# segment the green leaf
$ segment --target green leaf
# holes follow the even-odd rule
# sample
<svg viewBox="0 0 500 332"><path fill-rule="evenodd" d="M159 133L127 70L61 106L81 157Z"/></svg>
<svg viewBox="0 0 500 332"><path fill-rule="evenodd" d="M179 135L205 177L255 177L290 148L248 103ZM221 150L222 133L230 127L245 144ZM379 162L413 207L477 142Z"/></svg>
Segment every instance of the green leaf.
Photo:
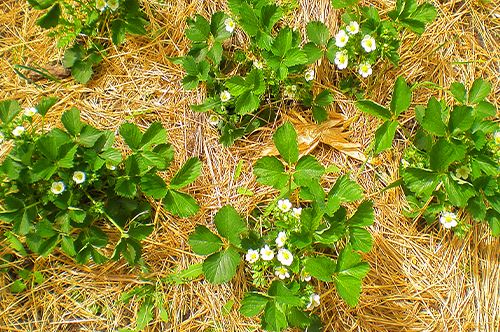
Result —
<svg viewBox="0 0 500 332"><path fill-rule="evenodd" d="M141 147L141 143L143 136L139 128L135 124L131 123L125 123L120 126L119 131L121 135L124 139L128 146L133 150L137 150Z"/></svg>
<svg viewBox="0 0 500 332"><path fill-rule="evenodd" d="M136 330L141 331L152 321L153 317L153 312L154 306L151 299L148 297L141 305L137 313L136 326Z"/></svg>
<svg viewBox="0 0 500 332"><path fill-rule="evenodd" d="M61 15L61 8L59 3L56 3L50 8L48 12L37 20L37 25L45 29L49 29L55 27L59 24L59 19Z"/></svg>
<svg viewBox="0 0 500 332"><path fill-rule="evenodd" d="M333 103L334 99L332 95L329 90L324 90L318 94L315 98L314 100L314 104L325 107L328 106Z"/></svg>
<svg viewBox="0 0 500 332"><path fill-rule="evenodd" d="M49 109L57 103L58 99L59 98L53 97L43 97L41 101L36 105L36 108L38 112L41 116L45 116Z"/></svg>
<svg viewBox="0 0 500 332"><path fill-rule="evenodd" d="M349 175L343 175L337 179L334 185L330 191L328 195L328 209L330 215L336 211L337 211L341 203L348 202L352 202L363 198L363 191L361 187L354 181L349 178Z"/></svg>
<svg viewBox="0 0 500 332"><path fill-rule="evenodd" d="M26 250L24 246L20 240L12 233L13 232L8 231L4 233L4 235L8 242L10 247L16 251L22 256L26 256L27 254Z"/></svg>
<svg viewBox="0 0 500 332"><path fill-rule="evenodd" d="M185 34L187 38L194 42L203 42L209 39L210 31L210 24L204 17L200 15L196 15L194 19L188 19L188 24L189 28L186 30Z"/></svg>
<svg viewBox="0 0 500 332"><path fill-rule="evenodd" d="M9 288L12 293L20 293L24 291L27 287L25 283L24 283L22 279L17 279L19 280L15 280L10 286L10 288Z"/></svg>
<svg viewBox="0 0 500 332"><path fill-rule="evenodd" d="M143 192L147 195L152 197L155 199L162 199L167 193L167 188L164 180L156 174L147 173L141 177L141 188Z"/></svg>
<svg viewBox="0 0 500 332"><path fill-rule="evenodd" d="M330 37L330 33L328 27L323 23L319 21L312 21L308 23L306 27L307 35L310 41L311 41L317 45L321 46L325 46L327 43Z"/></svg>
<svg viewBox="0 0 500 332"><path fill-rule="evenodd" d="M361 262L361 256L353 251L350 245L347 245L341 252L338 259L336 270L337 274L335 276L335 284L337 291L342 298L349 306L353 307L357 305L361 291L361 281L367 274L370 268L369 264L365 262Z"/></svg>
<svg viewBox="0 0 500 332"><path fill-rule="evenodd" d="M440 171L447 170L450 164L458 160L462 160L464 157L466 152L464 147L451 143L444 139L440 139L432 148L429 154L430 160L430 165L433 170Z"/></svg>
<svg viewBox="0 0 500 332"><path fill-rule="evenodd" d="M282 305L286 305L297 306L301 305L301 299L297 295L298 289L292 286L292 290L286 286L283 281L278 280L274 280L268 290L268 295L272 296L276 303Z"/></svg>
<svg viewBox="0 0 500 332"><path fill-rule="evenodd" d="M433 172L428 170L417 168L406 168L403 174L403 179L405 184L410 190L418 195L423 194L430 196L436 187L439 181L438 173Z"/></svg>
<svg viewBox="0 0 500 332"><path fill-rule="evenodd" d="M64 54L63 62L63 66L66 68L72 68L75 64L75 63L83 58L84 54L83 47L79 44L74 44L72 47L67 49Z"/></svg>
<svg viewBox="0 0 500 332"><path fill-rule="evenodd" d="M450 114L450 117L448 125L451 133L454 134L467 131L471 128L475 120L472 107L464 106L455 106Z"/></svg>
<svg viewBox="0 0 500 332"><path fill-rule="evenodd" d="M241 243L240 235L247 230L246 225L236 210L230 205L226 205L218 211L214 218L215 224L220 235L228 239L230 243L234 245L239 247Z"/></svg>
<svg viewBox="0 0 500 332"><path fill-rule="evenodd" d="M284 166L281 161L274 157L269 156L265 156L257 161L254 166L254 170L253 171L257 181L258 182L265 185L271 186L277 189L281 189L287 185L289 180L289 175L285 171Z"/></svg>
<svg viewBox="0 0 500 332"><path fill-rule="evenodd" d="M163 202L167 210L176 215L180 217L188 217L193 215L197 213L199 209L198 205L193 197L187 194L174 190L168 190Z"/></svg>
<svg viewBox="0 0 500 332"><path fill-rule="evenodd" d="M306 53L302 50L298 48L294 48L287 52L287 53L283 61L283 65L287 67L292 67L305 64L308 63L308 57Z"/></svg>
<svg viewBox="0 0 500 332"><path fill-rule="evenodd" d="M496 106L489 102L485 101L482 101L478 103L474 109L475 113L476 113L476 117L483 119L486 117L492 117L496 116L497 109Z"/></svg>
<svg viewBox="0 0 500 332"><path fill-rule="evenodd" d="M491 209L489 209L486 215L486 219L491 229L491 234L496 237L500 236L500 214L497 212Z"/></svg>
<svg viewBox="0 0 500 332"><path fill-rule="evenodd" d="M225 20L229 17L223 12L217 12L212 15L211 20L210 26L211 32L215 39L215 41L217 41L221 42L225 40L231 36L231 33L226 30L225 25Z"/></svg>
<svg viewBox="0 0 500 332"><path fill-rule="evenodd" d="M280 154L283 158L288 164L292 164L297 162L299 152L297 138L297 134L292 124L287 122L278 128L273 136L274 143Z"/></svg>
<svg viewBox="0 0 500 332"><path fill-rule="evenodd" d="M375 133L375 154L378 154L392 147L392 143L398 126L398 121L386 121L383 125L379 127Z"/></svg>
<svg viewBox="0 0 500 332"><path fill-rule="evenodd" d="M244 297L241 302L240 312L243 316L248 317L253 317L259 315L264 309L269 301L268 298L260 294L252 292L253 293L246 293Z"/></svg>
<svg viewBox="0 0 500 332"><path fill-rule="evenodd" d="M455 82L450 85L450 91L456 100L457 101L463 104L467 103L467 92L465 87L462 83L456 82Z"/></svg>
<svg viewBox="0 0 500 332"><path fill-rule="evenodd" d="M137 192L137 188L135 182L131 180L124 178L118 178L116 183L115 186L115 192L119 195L128 198L134 198Z"/></svg>
<svg viewBox="0 0 500 332"><path fill-rule="evenodd" d="M202 165L200 160L196 157L192 157L185 162L181 169L177 171L177 172L170 182L170 188L175 189L180 189L192 183L200 174Z"/></svg>
<svg viewBox="0 0 500 332"><path fill-rule="evenodd" d="M83 125L80 119L80 113L78 109L74 108L71 109L71 110L64 112L61 118L61 121L66 129L72 136L76 136L79 134L81 130Z"/></svg>
<svg viewBox="0 0 500 332"><path fill-rule="evenodd" d="M397 117L404 111L408 109L411 103L412 97L412 93L405 80L402 76L399 76L396 81L392 98L390 105L390 109L393 114Z"/></svg>
<svg viewBox="0 0 500 332"><path fill-rule="evenodd" d="M381 105L369 100L360 100L362 101L357 101L355 104L357 108L361 111L366 113L377 117L384 120L388 120L391 119L392 115L390 111Z"/></svg>
<svg viewBox="0 0 500 332"><path fill-rule="evenodd" d="M351 227L361 227L370 226L374 223L374 218L373 201L363 201L359 206L355 213L351 217L348 222Z"/></svg>
<svg viewBox="0 0 500 332"><path fill-rule="evenodd" d="M446 126L442 119L442 108L440 103L435 97L431 97L428 102L425 111L423 118L419 121L423 128L429 132L437 136L445 136L446 132ZM419 119L417 116L417 120Z"/></svg>
<svg viewBox="0 0 500 332"><path fill-rule="evenodd" d="M491 90L491 83L488 82L480 78L479 78L474 81L472 86L469 92L468 101L471 104L476 104L484 100L489 94Z"/></svg>
<svg viewBox="0 0 500 332"><path fill-rule="evenodd" d="M112 21L111 26L111 33L112 41L114 45L118 45L122 44L125 40L126 34L126 22L120 19L116 19Z"/></svg>
<svg viewBox="0 0 500 332"><path fill-rule="evenodd" d="M469 184L460 184L456 181L449 175L444 178L443 182L447 193L449 201L455 206L460 207L465 207L469 199L475 195L474 187Z"/></svg>
<svg viewBox="0 0 500 332"><path fill-rule="evenodd" d="M283 312L281 308L277 306L277 304L272 301L269 301L266 306L263 317L262 321L263 329L269 331L280 331L287 327L288 325L285 313Z"/></svg>
<svg viewBox="0 0 500 332"><path fill-rule="evenodd" d="M298 185L302 186L306 186L312 181L319 180L325 172L325 168L312 156L306 155L301 157L296 166L294 176L294 180Z"/></svg>
<svg viewBox="0 0 500 332"><path fill-rule="evenodd" d="M257 110L260 104L260 99L254 93L250 91L247 91L240 96L239 96L236 102L236 112L241 115L244 115L248 113L252 113L253 111Z"/></svg>
<svg viewBox="0 0 500 332"><path fill-rule="evenodd" d="M19 104L16 100L2 100L4 101L0 101L0 118L5 126L6 125L8 124L18 115L21 110L21 108Z"/></svg>
<svg viewBox="0 0 500 332"><path fill-rule="evenodd" d="M357 227L351 227L349 230L349 241L352 246L353 250L359 250L366 253L371 250L373 244L373 240L371 235L368 231L363 228Z"/></svg>
<svg viewBox="0 0 500 332"><path fill-rule="evenodd" d="M75 80L81 84L85 84L89 81L93 74L93 64L89 61L76 61L71 68L71 73Z"/></svg>
<svg viewBox="0 0 500 332"><path fill-rule="evenodd" d="M140 144L140 148L144 150L144 149L148 149L152 146L160 144L164 144L167 140L167 134L165 129L160 122L153 122L149 127L142 136Z"/></svg>
<svg viewBox="0 0 500 332"><path fill-rule="evenodd" d="M193 233L189 237L189 244L194 252L199 255L209 255L214 253L218 251L222 248L223 243L219 237L211 232L206 226L198 225Z"/></svg>
<svg viewBox="0 0 500 332"><path fill-rule="evenodd" d="M229 247L229 248L211 255L204 261L203 266L203 271L206 278L209 282L215 284L219 284L230 281L234 277L236 273L237 268L240 262L240 254L233 248Z"/></svg>
<svg viewBox="0 0 500 332"><path fill-rule="evenodd" d="M286 27L280 30L274 41L272 48L273 53L276 55L281 57L285 57L288 51L291 49L292 45L292 32L290 28Z"/></svg>
<svg viewBox="0 0 500 332"><path fill-rule="evenodd" d="M302 49L303 51L306 55L308 60L307 62L308 64L312 64L323 57L323 51L313 43L309 42L310 43L305 44Z"/></svg>
<svg viewBox="0 0 500 332"><path fill-rule="evenodd" d="M332 2L333 8L338 9L342 9L348 7L350 7L357 3L358 3L359 0L332 0Z"/></svg>
<svg viewBox="0 0 500 332"><path fill-rule="evenodd" d="M314 257L306 259L304 266L305 271L315 278L325 282L329 282L333 281L333 275L335 271L336 265L335 261L327 257Z"/></svg>

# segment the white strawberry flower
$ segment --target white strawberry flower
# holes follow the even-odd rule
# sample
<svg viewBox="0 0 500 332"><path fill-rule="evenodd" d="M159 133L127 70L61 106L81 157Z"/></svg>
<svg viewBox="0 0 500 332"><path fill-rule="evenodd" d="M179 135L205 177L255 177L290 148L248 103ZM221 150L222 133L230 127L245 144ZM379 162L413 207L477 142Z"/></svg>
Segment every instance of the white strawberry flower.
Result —
<svg viewBox="0 0 500 332"><path fill-rule="evenodd" d="M348 64L348 55L346 51L338 51L340 52L336 52L334 62L337 66L338 69L341 70L347 68Z"/></svg>
<svg viewBox="0 0 500 332"><path fill-rule="evenodd" d="M456 177L465 180L469 177L470 173L471 172L469 168L465 166L460 166L456 171Z"/></svg>
<svg viewBox="0 0 500 332"><path fill-rule="evenodd" d="M75 171L73 174L73 180L76 184L80 184L84 182L85 182L86 178L86 174L84 172L80 171Z"/></svg>
<svg viewBox="0 0 500 332"><path fill-rule="evenodd" d="M107 6L107 4L105 0L96 0L96 9L100 10L101 12L105 10Z"/></svg>
<svg viewBox="0 0 500 332"><path fill-rule="evenodd" d="M309 81L307 82L314 80L315 76L315 71L312 69L310 69L306 71L304 76L306 81Z"/></svg>
<svg viewBox="0 0 500 332"><path fill-rule="evenodd" d="M233 33L234 30L236 26L236 24L234 20L230 18L227 18L224 22L226 32Z"/></svg>
<svg viewBox="0 0 500 332"><path fill-rule="evenodd" d="M262 68L263 70L263 62L258 60L254 60L253 62L253 66L256 68L261 70Z"/></svg>
<svg viewBox="0 0 500 332"><path fill-rule="evenodd" d="M368 63L362 63L361 65L360 63L359 69L358 71L360 75L364 78L366 78L372 74L372 68L370 64Z"/></svg>
<svg viewBox="0 0 500 332"><path fill-rule="evenodd" d="M376 48L376 42L374 38L369 35L365 35L362 40L361 43L361 44L365 51L369 53L370 52L374 51Z"/></svg>
<svg viewBox="0 0 500 332"><path fill-rule="evenodd" d="M225 90L220 93L220 98L222 102L226 102L230 100L231 99L231 95L229 91Z"/></svg>
<svg viewBox="0 0 500 332"><path fill-rule="evenodd" d="M247 261L252 264L258 261L259 257L259 251L257 250L249 249L246 254L245 257L246 261Z"/></svg>
<svg viewBox="0 0 500 332"><path fill-rule="evenodd" d="M28 117L31 117L38 113L38 110L36 108L32 107L28 108L27 107L24 111L24 115Z"/></svg>
<svg viewBox="0 0 500 332"><path fill-rule="evenodd" d="M274 251L271 249L270 249L268 245L265 245L264 247L260 249L260 254L261 258L265 261L269 261L273 259L274 257Z"/></svg>
<svg viewBox="0 0 500 332"><path fill-rule="evenodd" d="M345 31L344 30L340 30L335 36L335 45L340 48L343 48L347 43L349 39L349 37Z"/></svg>
<svg viewBox="0 0 500 332"><path fill-rule="evenodd" d="M22 126L17 126L17 127L13 129L12 134L13 135L17 137L21 136L25 131L25 128Z"/></svg>
<svg viewBox="0 0 500 332"><path fill-rule="evenodd" d="M275 241L276 245L281 248L282 247L284 246L287 239L287 237L286 232L282 231L280 232L279 232Z"/></svg>
<svg viewBox="0 0 500 332"><path fill-rule="evenodd" d="M291 265L293 261L293 256L292 254L289 250L282 248L278 250L277 258L280 263L286 266L290 266Z"/></svg>
<svg viewBox="0 0 500 332"><path fill-rule="evenodd" d="M300 280L302 281L309 282L312 278L310 274L304 270L302 270L300 276Z"/></svg>
<svg viewBox="0 0 500 332"><path fill-rule="evenodd" d="M5 137L5 136L1 131L0 134L0 143L2 143L4 141Z"/></svg>
<svg viewBox="0 0 500 332"><path fill-rule="evenodd" d="M292 203L287 199L283 199L285 200L279 200L277 204L278 209L284 213L286 213L291 210L292 207Z"/></svg>
<svg viewBox="0 0 500 332"><path fill-rule="evenodd" d="M359 26L358 22L354 21L351 21L346 27L347 32L352 35L354 35L358 33L359 31Z"/></svg>
<svg viewBox="0 0 500 332"><path fill-rule="evenodd" d="M443 211L441 214L440 218L440 222L443 226L444 228L449 229L454 227L457 226L457 216L452 212L447 211Z"/></svg>
<svg viewBox="0 0 500 332"><path fill-rule="evenodd" d="M219 118L216 114L211 114L208 119L208 123L211 125L215 127L219 124L220 119Z"/></svg>
<svg viewBox="0 0 500 332"><path fill-rule="evenodd" d="M64 182L60 181L57 181L52 183L51 190L53 194L58 195L65 191L65 186Z"/></svg>
<svg viewBox="0 0 500 332"><path fill-rule="evenodd" d="M279 279L283 280L290 277L290 275L286 267L282 266L275 269L275 275L278 276Z"/></svg>
<svg viewBox="0 0 500 332"><path fill-rule="evenodd" d="M117 10L119 6L119 0L107 0L106 2L108 7L113 11Z"/></svg>
<svg viewBox="0 0 500 332"><path fill-rule="evenodd" d="M116 170L116 166L114 165L110 162L106 162L106 167L107 169L112 171Z"/></svg>
<svg viewBox="0 0 500 332"><path fill-rule="evenodd" d="M309 302L307 306L307 309L310 310L314 309L314 308L319 306L320 304L320 296L317 294L314 293L310 295Z"/></svg>
<svg viewBox="0 0 500 332"><path fill-rule="evenodd" d="M293 208L292 211L292 216L296 218L296 219L300 219L301 214L302 210L302 208L298 207L300 208Z"/></svg>

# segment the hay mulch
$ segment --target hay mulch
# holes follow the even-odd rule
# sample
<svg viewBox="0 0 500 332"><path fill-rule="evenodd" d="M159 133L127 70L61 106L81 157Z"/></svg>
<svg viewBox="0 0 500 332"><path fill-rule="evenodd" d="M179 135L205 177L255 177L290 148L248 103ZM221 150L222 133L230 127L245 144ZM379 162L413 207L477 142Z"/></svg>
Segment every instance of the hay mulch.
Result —
<svg viewBox="0 0 500 332"><path fill-rule="evenodd" d="M58 96L60 100L49 115L49 122L56 126L62 112L72 106L79 108L85 121L101 128L116 129L125 121L133 121L144 127L153 121L161 121L168 130L170 139L177 152L177 165L191 156L199 156L204 162L203 174L189 190L201 204L201 210L196 217L188 219L175 218L156 207L159 214L155 232L145 241L144 258L151 268L149 278L161 277L200 260L189 249L186 239L197 223L211 224L214 213L223 205L231 203L242 213L248 212L260 202L270 200L273 190L255 184L251 166L263 148L268 146L274 128L266 128L224 150L218 142L218 134L207 122L207 115L190 112L189 105L202 99L202 92L186 92L181 88L182 69L168 61L167 57L182 55L189 46L183 35L186 17L196 13L204 14L222 8L222 3L212 0L144 1L150 20L151 37L129 37L124 47L108 49L108 56L92 81L85 87L68 78L59 83L39 80L38 85L30 84L14 73L14 64L54 66L62 59L62 53L44 31L36 26L37 14L22 0L3 0L0 5L0 99L18 99L26 106L34 105L41 96ZM403 217L405 202L402 192L398 189L376 194L387 184L398 178L398 161L406 142L400 138L395 148L360 169L362 162L320 142L312 152L326 165L335 164L344 172L351 172L375 201L377 221L371 230L375 240L374 249L365 257L373 267L365 281L359 307L349 309L332 290L323 289L322 305L318 310L329 331L497 331L500 324L500 240L490 237L487 227L477 224L465 239L456 239L439 227L428 227ZM121 261L99 265L77 266L61 253L44 258L20 260L16 264L31 264L46 276L46 282L16 296L7 291L11 281L4 275L0 277L0 331L113 331L133 324L138 304L133 301L128 305L118 302L120 294L144 282L135 270ZM401 51L401 64L397 69L381 64L366 84L369 97L381 103L389 101L393 83L398 75L404 75L409 82L430 81L446 87L454 81L470 83L480 75L493 83L492 102L499 104L500 93L500 8L498 2L432 0L439 13L438 18L421 37L406 33ZM202 280L180 286L166 285L163 290L170 317L169 322L154 321L146 331L259 331L258 321L247 319L238 314L237 304L245 290L241 278L227 285L213 286ZM345 116L349 142L360 145L362 151L368 147L378 123L356 111L351 100L335 89L338 74L331 65L324 63L317 68L319 82L333 89L337 100L332 111ZM297 27L312 19L324 20L335 33L340 21L340 12L332 9L328 0L301 0L299 11L289 22ZM443 92L424 88L417 90L415 101L423 104L431 95L448 98ZM386 12L394 6L394 1L361 1ZM255 191L253 197L237 195L240 185ZM240 159L244 161L242 176L235 181L234 171ZM223 314L222 307L230 300L236 300L235 308ZM333 182L337 175L331 175L326 182ZM281 110L293 118L294 113Z"/></svg>

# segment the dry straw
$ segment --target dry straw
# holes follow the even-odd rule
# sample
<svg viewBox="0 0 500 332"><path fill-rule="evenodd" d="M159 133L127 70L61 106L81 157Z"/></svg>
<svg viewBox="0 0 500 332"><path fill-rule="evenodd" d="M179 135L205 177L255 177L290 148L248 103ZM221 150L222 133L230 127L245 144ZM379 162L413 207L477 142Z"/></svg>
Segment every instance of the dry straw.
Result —
<svg viewBox="0 0 500 332"><path fill-rule="evenodd" d="M2 0L0 6L0 99L13 98L30 107L42 96L56 96L61 99L49 115L49 122L56 126L62 112L73 105L81 109L84 120L100 128L115 129L126 120L144 126L158 119L168 129L170 140L176 149L178 163L192 156L199 156L204 162L203 175L189 190L202 205L201 212L193 219L176 219L157 207L157 228L145 243L144 258L151 267L150 277L161 277L200 260L188 250L187 238L197 222L212 225L212 216L222 205L230 203L244 213L271 197L272 190L257 185L251 174L251 164L259 157L258 152L269 143L273 128L266 128L225 150L219 145L217 132L210 127L204 114L193 114L188 105L202 100L202 92L186 92L181 88L182 69L168 61L167 57L183 55L189 45L183 34L186 18L195 13L205 14L224 7L219 1L188 0L144 1L151 24L152 36L128 38L126 44L118 49L111 48L97 75L86 87L64 78L61 83L39 81L38 86L28 83L14 73L14 64L49 66L56 64L62 57L53 40L35 24L37 15L24 0ZM397 178L398 160L406 141L398 140L396 147L358 172L361 162L321 143L312 151L325 165L334 163L344 172L351 171L376 203L377 221L371 230L375 240L374 249L366 257L373 267L366 280L359 306L351 310L332 292L324 288L320 313L329 331L497 331L500 324L500 286L499 241L489 237L487 228L479 225L463 240L455 239L438 227L428 227L403 218L404 197L399 189L375 195L384 186ZM37 258L32 264L47 277L46 282L17 296L8 291L10 281L6 275L0 276L0 331L114 331L134 322L137 302L124 305L118 302L121 293L142 282L136 271L120 261L100 265L77 266L60 253L46 258ZM433 2L439 13L438 18L421 37L405 33L400 67L395 69L382 63L366 85L369 97L381 103L388 102L393 81L402 74L411 82L430 81L446 86L455 80L470 83L479 75L493 82L492 102L499 103L500 39L500 8L498 2L484 3L478 0ZM245 289L242 273L229 285L213 286L202 280L187 285L163 287L170 318L168 323L155 321L147 331L258 331L258 321L246 319L237 313L237 304ZM357 112L351 100L340 93L334 85L339 75L331 65L323 63L317 70L320 83L333 89L337 100L332 110L345 116L350 141L366 149L378 122ZM301 28L308 20L319 19L327 23L335 33L341 15L330 7L328 0L301 0L299 10L288 23ZM415 98L417 102L425 102L431 94L447 98L441 91L418 89ZM394 7L394 1L362 1L385 12ZM230 299L237 301L230 314L222 315L222 306ZM254 197L237 195L237 189L243 185L254 191ZM239 160L244 160L243 175L235 181L234 172ZM14 264L31 264L28 260L21 260ZM243 37L237 36L235 42L241 42Z"/></svg>

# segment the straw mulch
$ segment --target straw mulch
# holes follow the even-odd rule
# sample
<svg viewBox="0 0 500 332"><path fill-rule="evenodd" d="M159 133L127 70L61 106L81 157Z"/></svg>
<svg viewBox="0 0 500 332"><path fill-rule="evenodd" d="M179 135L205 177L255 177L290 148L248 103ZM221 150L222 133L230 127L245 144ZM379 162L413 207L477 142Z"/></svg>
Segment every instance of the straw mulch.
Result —
<svg viewBox="0 0 500 332"><path fill-rule="evenodd" d="M85 121L102 128L115 129L125 121L133 121L144 127L157 119L163 123L177 152L177 165L191 156L199 156L204 162L203 174L189 190L201 204L201 212L192 219L178 219L160 210L155 232L145 242L144 256L152 271L144 276L155 279L200 260L190 252L186 239L197 223L211 224L213 215L221 206L230 203L243 213L250 211L257 203L270 199L273 190L255 184L251 164L259 157L259 151L270 142L273 128L264 129L226 150L219 145L217 132L207 124L207 115L192 113L187 106L202 99L202 92L186 92L181 88L182 69L168 61L167 57L182 55L189 46L183 35L186 17L196 13L207 13L222 8L221 2L212 0L144 1L151 23L151 37L130 37L122 48L111 48L98 73L88 85L82 86L67 78L59 84L46 81L30 84L14 73L14 64L51 65L61 60L62 53L44 31L35 25L37 14L22 0L3 0L0 5L0 99L11 98L20 100L25 106L32 106L42 96L56 96L61 99L49 115L51 124L57 125L61 113L73 105L79 108ZM365 282L359 307L349 309L332 290L322 289L322 304L319 311L329 331L497 331L500 324L500 286L499 241L490 237L487 227L475 224L472 231L464 240L454 238L439 227L428 227L403 218L404 197L399 189L377 194L386 184L398 178L398 160L406 142L399 140L395 148L368 164L364 171L358 171L361 162L320 143L313 152L325 165L334 163L344 172L351 172L375 201L377 220L371 231L375 239L374 249L366 257L373 267ZM118 301L121 293L143 282L138 272L121 261L99 265L77 266L62 254L34 260L34 268L46 276L46 282L17 296L8 291L10 280L0 275L0 331L113 331L133 323L138 303L133 301L126 306ZM432 1L438 9L439 17L420 38L410 33L405 35L400 68L381 65L366 83L369 97L381 103L388 102L393 83L398 75L404 75L410 82L429 81L445 86L457 80L470 84L475 77L481 76L493 82L492 102L499 104L500 26L498 3L485 4L480 1ZM227 285L213 286L202 280L179 286L165 285L164 294L170 317L167 323L154 321L147 331L259 331L258 321L246 319L237 312L237 303L246 289L240 279ZM378 123L356 111L351 100L336 91L337 101L333 110L349 119L350 140L365 149L369 144ZM332 9L328 0L301 0L299 11L289 22L302 28L304 22L314 19L323 20L336 32L341 13ZM331 65L323 63L317 70L319 82L337 91L334 85L337 75ZM417 91L414 101L423 103L432 95L449 98L443 92L422 88ZM394 1L373 0L363 2L386 11L394 7ZM237 189L243 185L254 191L254 197L237 195ZM243 175L234 181L234 170L240 160L244 160ZM229 299L237 302L229 313L222 314L222 307ZM336 174L326 180L334 182ZM21 260L16 264L26 264L30 262Z"/></svg>

